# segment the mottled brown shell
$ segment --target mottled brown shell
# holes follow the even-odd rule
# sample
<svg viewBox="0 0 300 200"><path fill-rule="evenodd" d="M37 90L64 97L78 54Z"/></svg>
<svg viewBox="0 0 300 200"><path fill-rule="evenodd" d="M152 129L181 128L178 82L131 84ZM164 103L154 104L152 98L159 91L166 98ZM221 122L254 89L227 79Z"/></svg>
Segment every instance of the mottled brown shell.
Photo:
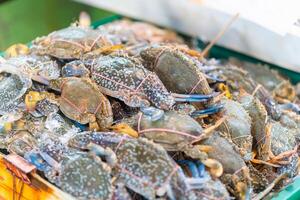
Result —
<svg viewBox="0 0 300 200"><path fill-rule="evenodd" d="M185 54L185 53L174 47L162 46L157 47L151 47L141 52L141 56L144 60L145 66L152 71L154 71L159 77L168 90L175 93L188 94L190 93L195 94L210 94L212 91L204 75L200 70L199 66L197 66L197 60Z"/></svg>
<svg viewBox="0 0 300 200"><path fill-rule="evenodd" d="M165 148L170 151L178 151L179 145L185 143L185 144L190 143L198 139L201 134L202 134L203 130L199 123L192 118L188 115L179 114L174 111L167 111L159 120L153 121L145 115L142 115L140 120L140 133L145 137L152 140L157 143L159 143Z"/></svg>
<svg viewBox="0 0 300 200"><path fill-rule="evenodd" d="M84 124L95 121L95 116L98 123L103 127L107 127L111 125L112 121L112 112L110 104L108 100L90 80L85 78L78 78L72 77L74 78L68 78L64 80L61 87L60 110L68 117L80 123Z"/></svg>
<svg viewBox="0 0 300 200"><path fill-rule="evenodd" d="M253 138L251 134L251 119L249 115L245 109L243 108L241 104L235 101L226 99L224 99L220 102L224 104L224 110L225 122L220 127L220 131L224 132L229 134L229 138L231 139L233 143L237 145L241 154L246 161L250 160L252 155L252 140Z"/></svg>
<svg viewBox="0 0 300 200"><path fill-rule="evenodd" d="M87 27L71 26L64 29L59 30L51 33L48 36L36 39L33 43L31 49L35 53L43 55L50 55L62 59L69 59L80 58L86 53L99 48L106 45L111 44L110 40L107 38L100 32Z"/></svg>

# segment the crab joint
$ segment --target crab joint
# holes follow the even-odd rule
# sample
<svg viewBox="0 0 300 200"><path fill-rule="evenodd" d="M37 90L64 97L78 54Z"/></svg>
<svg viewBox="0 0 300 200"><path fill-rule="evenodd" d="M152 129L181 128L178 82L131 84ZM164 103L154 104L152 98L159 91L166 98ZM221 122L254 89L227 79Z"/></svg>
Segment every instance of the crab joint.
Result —
<svg viewBox="0 0 300 200"><path fill-rule="evenodd" d="M137 138L139 136L137 131L136 131L127 124L125 123L121 123L111 126L111 129L116 132L118 133L125 134L129 135L129 136Z"/></svg>
<svg viewBox="0 0 300 200"><path fill-rule="evenodd" d="M25 97L25 101L26 109L29 111L33 111L35 109L37 102L42 100L44 97L41 96L39 92L34 91L30 91Z"/></svg>
<svg viewBox="0 0 300 200"><path fill-rule="evenodd" d="M223 173L223 168L222 164L218 161L217 160L208 158L209 159L202 160L201 162L207 167L208 167L211 174L212 175L215 177L220 177Z"/></svg>
<svg viewBox="0 0 300 200"><path fill-rule="evenodd" d="M221 83L218 85L218 89L223 92L224 92L225 96L229 99L232 99L232 95L231 94L228 86L223 83Z"/></svg>

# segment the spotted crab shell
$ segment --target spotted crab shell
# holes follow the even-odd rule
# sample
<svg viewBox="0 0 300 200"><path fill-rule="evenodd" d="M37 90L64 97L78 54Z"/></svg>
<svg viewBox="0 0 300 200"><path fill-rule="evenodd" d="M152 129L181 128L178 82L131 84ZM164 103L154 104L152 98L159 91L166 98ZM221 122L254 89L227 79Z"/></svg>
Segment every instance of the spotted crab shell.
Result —
<svg viewBox="0 0 300 200"><path fill-rule="evenodd" d="M173 160L169 157L167 153L162 146L153 143L146 139L140 138L142 139L133 139L125 140L121 142L116 151L119 163L118 167L120 175L120 179L124 182L127 187L149 199L154 199L159 189L164 189L170 182L170 178L176 173L177 167Z"/></svg>
<svg viewBox="0 0 300 200"><path fill-rule="evenodd" d="M113 192L113 188L111 180L110 168L98 158L84 155L68 161L64 166L63 164L58 182L59 186L65 191L71 194L71 195L80 199L101 199L106 200L111 198Z"/></svg>
<svg viewBox="0 0 300 200"><path fill-rule="evenodd" d="M51 33L48 36L36 39L33 43L31 50L37 54L46 55L50 55L62 59L72 59L77 58L77 59L81 58L84 54L93 50L99 48L104 45L111 45L112 41L107 37L100 32L87 27L71 26L64 29L59 30Z"/></svg>
<svg viewBox="0 0 300 200"><path fill-rule="evenodd" d="M0 73L5 73L10 75L8 76L4 75L0 75L1 76L0 85L0 115L2 115L16 111L18 106L22 101L22 97L23 97L27 90L27 89L31 87L32 83L31 79L17 69L16 66L6 63L1 63L0 66Z"/></svg>
<svg viewBox="0 0 300 200"><path fill-rule="evenodd" d="M175 100L167 90L155 73L149 71L142 66L140 62L135 59L123 56L103 56L95 61L92 67L91 74L92 78L98 85L103 93L109 96L117 98L123 101L128 105L132 107L136 107L149 106L149 102L153 103L153 104L159 108L168 110L175 104Z"/></svg>

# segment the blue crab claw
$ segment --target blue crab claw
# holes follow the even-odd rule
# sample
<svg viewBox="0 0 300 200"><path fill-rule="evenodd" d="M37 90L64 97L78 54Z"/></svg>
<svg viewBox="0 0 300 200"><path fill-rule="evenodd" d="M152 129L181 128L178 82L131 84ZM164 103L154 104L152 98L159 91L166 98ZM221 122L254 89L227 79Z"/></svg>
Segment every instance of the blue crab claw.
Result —
<svg viewBox="0 0 300 200"><path fill-rule="evenodd" d="M46 164L48 164L54 168L55 169L59 169L60 167L59 163L47 153L40 151L38 152L42 159L48 163Z"/></svg>
<svg viewBox="0 0 300 200"><path fill-rule="evenodd" d="M283 104L280 104L279 107L280 109L285 110L290 110L298 114L300 114L300 106L294 103L287 103Z"/></svg>
<svg viewBox="0 0 300 200"><path fill-rule="evenodd" d="M70 120L73 122L74 126L78 128L82 131L87 131L88 129L88 128L87 124L81 124L78 122L74 120Z"/></svg>
<svg viewBox="0 0 300 200"><path fill-rule="evenodd" d="M87 147L88 149L96 155L100 157L104 157L106 161L106 163L110 166L115 166L117 162L117 158L115 153L111 149L107 147L108 148L104 148L101 146L96 144L90 143Z"/></svg>
<svg viewBox="0 0 300 200"><path fill-rule="evenodd" d="M49 166L40 155L39 153L33 152L29 152L24 155L24 158L31 163L36 166L37 169L41 171L45 171L48 166Z"/></svg>
<svg viewBox="0 0 300 200"><path fill-rule="evenodd" d="M195 112L191 113L191 116L194 117L198 117L202 115L209 115L217 113L225 106L222 104L217 104L219 105L215 105L211 107L201 110L193 111Z"/></svg>
<svg viewBox="0 0 300 200"><path fill-rule="evenodd" d="M172 95L175 99L176 102L205 102L213 98L219 94L218 92L215 92L207 95L197 94L182 94L172 93Z"/></svg>
<svg viewBox="0 0 300 200"><path fill-rule="evenodd" d="M141 107L140 109L143 114L150 118L151 121L156 121L160 119L164 114L164 111L154 107Z"/></svg>
<svg viewBox="0 0 300 200"><path fill-rule="evenodd" d="M197 178L200 177L199 172L197 168L197 166L193 161L187 160L179 160L178 162L179 164L187 166L189 171L191 174L193 178Z"/></svg>
<svg viewBox="0 0 300 200"><path fill-rule="evenodd" d="M199 177L204 177L205 173L205 165L198 160L197 159L196 163L199 175Z"/></svg>

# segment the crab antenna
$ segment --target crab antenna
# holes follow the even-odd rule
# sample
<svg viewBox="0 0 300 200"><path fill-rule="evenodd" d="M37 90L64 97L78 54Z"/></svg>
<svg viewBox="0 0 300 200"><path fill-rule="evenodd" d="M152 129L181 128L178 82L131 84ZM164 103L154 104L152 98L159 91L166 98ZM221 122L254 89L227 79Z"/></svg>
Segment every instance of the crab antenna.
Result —
<svg viewBox="0 0 300 200"><path fill-rule="evenodd" d="M230 20L221 30L217 35L204 49L200 54L200 58L201 58L205 57L208 52L212 47L223 35L228 29L233 22L239 17L239 13L237 13L237 14L233 16Z"/></svg>

